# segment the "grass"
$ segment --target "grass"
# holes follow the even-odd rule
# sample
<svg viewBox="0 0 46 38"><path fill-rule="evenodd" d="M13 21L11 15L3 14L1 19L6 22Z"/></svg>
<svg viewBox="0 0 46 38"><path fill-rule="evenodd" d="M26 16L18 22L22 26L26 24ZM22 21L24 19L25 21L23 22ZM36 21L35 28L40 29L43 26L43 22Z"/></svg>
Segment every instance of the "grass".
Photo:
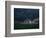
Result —
<svg viewBox="0 0 46 38"><path fill-rule="evenodd" d="M39 29L39 24L14 24L14 30L19 29Z"/></svg>

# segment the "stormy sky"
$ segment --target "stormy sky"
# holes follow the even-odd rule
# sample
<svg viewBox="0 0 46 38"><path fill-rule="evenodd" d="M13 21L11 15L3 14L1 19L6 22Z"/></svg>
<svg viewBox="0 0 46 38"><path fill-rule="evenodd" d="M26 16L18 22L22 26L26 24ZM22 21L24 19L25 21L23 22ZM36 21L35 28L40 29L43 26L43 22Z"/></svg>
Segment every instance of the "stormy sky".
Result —
<svg viewBox="0 0 46 38"><path fill-rule="evenodd" d="M28 18L29 19L32 21L33 19L38 18L39 18L39 9L31 9L19 8L14 8L14 20L19 21L23 21Z"/></svg>

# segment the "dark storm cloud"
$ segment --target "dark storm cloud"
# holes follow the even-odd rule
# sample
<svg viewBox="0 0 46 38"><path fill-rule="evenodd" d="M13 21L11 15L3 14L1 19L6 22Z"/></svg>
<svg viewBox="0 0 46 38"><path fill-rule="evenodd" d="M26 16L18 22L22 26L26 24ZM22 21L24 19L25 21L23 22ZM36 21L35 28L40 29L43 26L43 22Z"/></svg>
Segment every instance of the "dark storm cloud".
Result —
<svg viewBox="0 0 46 38"><path fill-rule="evenodd" d="M27 18L30 18L28 19L32 20L39 17L39 9L30 9L18 8L14 8L14 16L15 18L14 19L19 21L23 21Z"/></svg>

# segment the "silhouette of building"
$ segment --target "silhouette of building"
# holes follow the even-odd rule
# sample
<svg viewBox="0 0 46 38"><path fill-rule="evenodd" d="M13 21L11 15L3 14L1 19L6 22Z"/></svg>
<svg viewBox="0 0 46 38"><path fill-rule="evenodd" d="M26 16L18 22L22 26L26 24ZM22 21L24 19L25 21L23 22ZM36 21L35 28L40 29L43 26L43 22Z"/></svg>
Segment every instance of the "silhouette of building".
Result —
<svg viewBox="0 0 46 38"><path fill-rule="evenodd" d="M30 19L26 18L24 22L26 24L31 24L32 23Z"/></svg>

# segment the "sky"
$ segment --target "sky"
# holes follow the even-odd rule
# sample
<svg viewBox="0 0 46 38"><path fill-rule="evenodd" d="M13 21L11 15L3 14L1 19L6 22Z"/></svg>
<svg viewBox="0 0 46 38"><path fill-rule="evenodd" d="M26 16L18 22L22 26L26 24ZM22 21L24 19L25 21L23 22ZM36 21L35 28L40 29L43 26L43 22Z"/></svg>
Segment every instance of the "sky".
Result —
<svg viewBox="0 0 46 38"><path fill-rule="evenodd" d="M14 20L19 21L23 21L28 18L29 19L32 21L33 19L38 18L39 18L39 9L31 9L19 8L14 8Z"/></svg>

